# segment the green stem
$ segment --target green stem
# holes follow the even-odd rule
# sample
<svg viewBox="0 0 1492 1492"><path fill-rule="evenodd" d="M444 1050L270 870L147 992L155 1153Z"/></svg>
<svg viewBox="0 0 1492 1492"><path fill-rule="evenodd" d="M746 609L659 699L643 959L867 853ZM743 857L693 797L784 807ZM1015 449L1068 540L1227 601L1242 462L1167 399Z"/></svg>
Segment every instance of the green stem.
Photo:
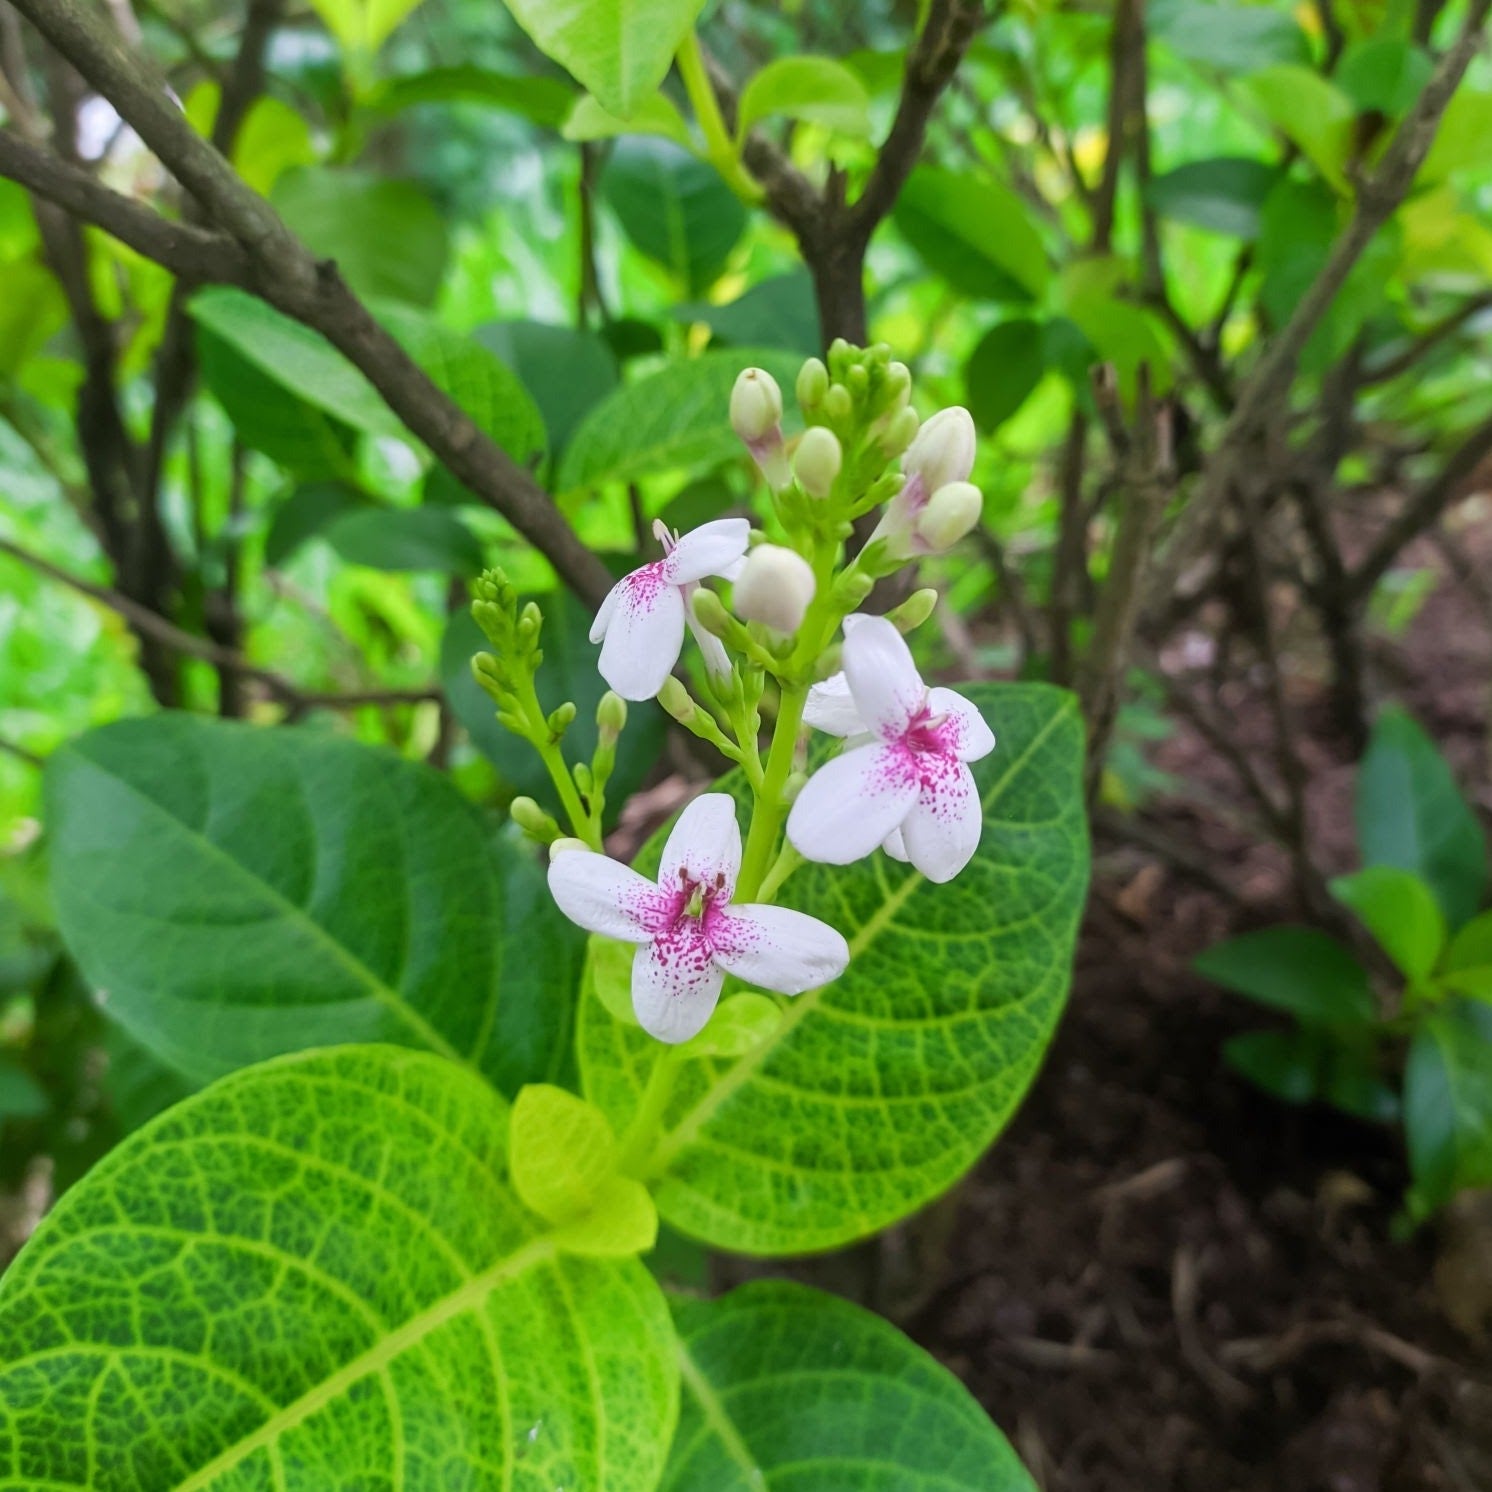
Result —
<svg viewBox="0 0 1492 1492"><path fill-rule="evenodd" d="M664 1113L672 1096L682 1064L676 1053L671 1049L661 1045L642 1095L619 1149L618 1170L622 1175L639 1175L661 1134Z"/></svg>
<svg viewBox="0 0 1492 1492"><path fill-rule="evenodd" d="M773 737L746 844L735 899L746 903L756 900L777 844L777 839L785 814L784 794L788 778L792 771L808 686L783 684Z"/></svg>
<svg viewBox="0 0 1492 1492"><path fill-rule="evenodd" d="M727 130L713 86L709 79L697 34L691 30L676 54L677 65L691 105L704 137L707 157L738 197L750 204L762 200L762 189L743 165L738 144Z"/></svg>
<svg viewBox="0 0 1492 1492"><path fill-rule="evenodd" d="M548 722L530 675L522 704L529 730L528 738L536 749L556 789L574 835L595 851L602 851L599 816L593 816L584 805L559 745L552 737Z"/></svg>
<svg viewBox="0 0 1492 1492"><path fill-rule="evenodd" d="M762 903L772 903L781 887L804 861L802 856L791 843L785 842L757 892L757 900Z"/></svg>

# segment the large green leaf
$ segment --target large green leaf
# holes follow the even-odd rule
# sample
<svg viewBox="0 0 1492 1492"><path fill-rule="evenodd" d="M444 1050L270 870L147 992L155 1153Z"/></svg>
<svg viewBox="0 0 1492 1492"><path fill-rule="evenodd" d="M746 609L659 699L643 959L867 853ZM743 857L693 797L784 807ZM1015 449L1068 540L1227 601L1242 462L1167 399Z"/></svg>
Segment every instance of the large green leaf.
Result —
<svg viewBox="0 0 1492 1492"><path fill-rule="evenodd" d="M624 120L663 82L675 54L703 7L704 0L506 0L509 9L540 50L570 71L611 113Z"/></svg>
<svg viewBox="0 0 1492 1492"><path fill-rule="evenodd" d="M1150 182L1149 199L1156 211L1163 217L1248 241L1259 235L1263 205L1279 174L1277 169L1266 162L1251 157L1224 157L1186 162Z"/></svg>
<svg viewBox="0 0 1492 1492"><path fill-rule="evenodd" d="M1278 63L1305 62L1310 54L1304 33L1289 14L1265 5L1230 3L1206 3L1202 0L1181 0L1177 3L1158 3L1150 20L1152 34L1187 60L1216 68L1228 74L1248 74Z"/></svg>
<svg viewBox="0 0 1492 1492"><path fill-rule="evenodd" d="M1415 1185L1411 1205L1420 1214L1444 1204L1460 1188L1492 1185L1492 1041L1467 1013L1446 1009L1422 1023L1413 1040L1406 1065L1404 1083L1404 1116L1410 1163Z"/></svg>
<svg viewBox="0 0 1492 1492"><path fill-rule="evenodd" d="M848 972L829 987L793 999L768 1039L739 1060L701 1059L687 1063L664 1117L664 1135L651 1160L660 1212L672 1226L712 1244L752 1254L795 1253L832 1247L901 1219L943 1191L973 1164L1007 1121L1034 1075L1063 1003L1088 873L1088 845L1081 790L1082 726L1072 696L1045 685L976 685L966 691L990 720L1000 744L975 770L985 809L982 844L966 871L941 887L881 854L847 868L804 865L786 885L781 900L830 922L848 938L852 956ZM579 1047L584 1090L618 1126L633 1112L659 1047L588 994L581 1005Z"/></svg>
<svg viewBox="0 0 1492 1492"><path fill-rule="evenodd" d="M1289 1013L1308 1024L1332 1026L1365 1024L1375 1018L1376 1007L1367 973L1347 948L1320 930L1286 924L1248 933L1208 949L1194 961L1197 971L1234 992Z"/></svg>
<svg viewBox="0 0 1492 1492"><path fill-rule="evenodd" d="M676 320L708 324L717 342L748 346L785 348L807 356L817 355L824 349L819 314L811 277L806 270L797 270L756 282L735 300L723 305L704 302L684 303L673 308L672 315Z"/></svg>
<svg viewBox="0 0 1492 1492"><path fill-rule="evenodd" d="M532 321L490 323L475 330L472 338L490 350L519 378L541 413L552 454L561 452L586 414L619 383L617 359L605 340L596 332Z"/></svg>
<svg viewBox="0 0 1492 1492"><path fill-rule="evenodd" d="M1445 917L1427 884L1412 872L1377 864L1331 881L1331 893L1359 918L1403 975L1413 982L1428 978L1445 947L1447 932Z"/></svg>
<svg viewBox="0 0 1492 1492"><path fill-rule="evenodd" d="M870 133L869 96L861 79L842 63L827 57L797 55L778 58L768 63L751 77L741 94L738 109L738 130L743 134L763 119L780 115L812 122L848 134L867 138Z"/></svg>
<svg viewBox="0 0 1492 1492"><path fill-rule="evenodd" d="M988 435L1016 413L1040 382L1047 369L1047 339L1045 326L1031 319L1016 319L999 323L983 336L967 360L964 371L967 404L979 428Z"/></svg>
<svg viewBox="0 0 1492 1492"><path fill-rule="evenodd" d="M679 361L617 389L591 411L573 437L560 466L557 485L562 492L638 480L676 469L708 467L741 455L745 450L729 423L730 392L740 371L747 366L761 366L786 389L792 389L802 360L779 349L726 349L709 350L697 358Z"/></svg>
<svg viewBox="0 0 1492 1492"><path fill-rule="evenodd" d="M1286 136L1317 167L1324 179L1339 191L1347 192L1346 163L1353 144L1354 107L1352 101L1333 83L1305 65L1281 64L1269 67L1250 78L1244 86L1249 97L1274 127Z"/></svg>
<svg viewBox="0 0 1492 1492"><path fill-rule="evenodd" d="M638 1262L566 1258L507 1182L507 1106L472 1074L433 1056L373 1045L299 1055L239 1073L171 1110L110 1154L46 1220L0 1284L0 1485L49 1492L343 1492L378 1486L552 1492L557 1486L643 1492L655 1487L673 1418L676 1374L667 1310L658 1288Z"/></svg>
<svg viewBox="0 0 1492 1492"><path fill-rule="evenodd" d="M318 12L329 29L345 49L352 52L374 52L412 11L418 7L422 0L311 0L313 8Z"/></svg>
<svg viewBox="0 0 1492 1492"><path fill-rule="evenodd" d="M1365 864L1390 866L1416 874L1431 886L1453 932L1472 917L1480 907L1487 883L1486 844L1477 818L1460 791L1450 767L1422 728L1404 711L1392 708L1379 716L1357 778L1355 816L1360 851Z"/></svg>
<svg viewBox="0 0 1492 1492"><path fill-rule="evenodd" d="M312 166L289 171L277 180L271 200L290 228L300 236L319 258L332 258L351 287L364 298L388 297L425 306L435 303L449 256L449 238L443 217L429 197L417 184L367 172Z"/></svg>
<svg viewBox="0 0 1492 1492"><path fill-rule="evenodd" d="M954 290L978 298L1024 301L1043 295L1052 275L1050 265L1029 209L1013 191L984 176L966 175L939 168L923 167L912 173L895 208L895 221L904 236L932 270L946 278Z"/></svg>
<svg viewBox="0 0 1492 1492"><path fill-rule="evenodd" d="M600 178L601 193L616 214L629 239L644 255L671 271L692 294L702 291L718 277L746 225L746 210L713 168L673 141L655 136L628 136L615 145Z"/></svg>
<svg viewBox="0 0 1492 1492"><path fill-rule="evenodd" d="M183 715L163 715L97 729L53 754L46 781L57 919L69 948L107 1008L137 1039L186 1075L203 1080L278 1053L343 1042L386 1040L427 1048L479 1070L506 1088L556 1069L564 1023L550 1012L572 1000L577 948L563 921L533 889L538 872L505 843L494 844L475 812L441 775L380 750L303 730L257 728Z"/></svg>
<svg viewBox="0 0 1492 1492"><path fill-rule="evenodd" d="M347 561L387 571L425 570L471 577L482 571L484 561L482 546L466 525L450 511L435 507L401 510L363 504L334 515L322 530L322 536Z"/></svg>
<svg viewBox="0 0 1492 1492"><path fill-rule="evenodd" d="M441 67L383 81L362 101L365 107L390 116L421 105L469 102L481 103L512 112L542 127L559 128L577 98L573 87L556 78L537 76L509 76L469 64Z"/></svg>
<svg viewBox="0 0 1492 1492"><path fill-rule="evenodd" d="M745 1285L716 1301L674 1301L684 1391L679 1426L660 1492L828 1492L1034 1492L1034 1484L999 1431L955 1377L888 1323L860 1308L823 1292L787 1282L764 1281Z"/></svg>

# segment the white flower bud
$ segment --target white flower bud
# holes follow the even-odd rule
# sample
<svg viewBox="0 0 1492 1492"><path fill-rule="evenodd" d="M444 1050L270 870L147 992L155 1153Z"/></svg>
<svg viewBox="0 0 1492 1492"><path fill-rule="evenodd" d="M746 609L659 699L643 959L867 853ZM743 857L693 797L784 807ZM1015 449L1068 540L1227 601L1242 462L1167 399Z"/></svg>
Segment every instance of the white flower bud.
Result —
<svg viewBox="0 0 1492 1492"><path fill-rule="evenodd" d="M815 593L816 581L810 565L794 551L777 545L761 544L749 552L743 572L735 582L733 596L736 613L747 620L759 622L783 634L791 634L797 630Z"/></svg>
<svg viewBox="0 0 1492 1492"><path fill-rule="evenodd" d="M906 450L902 465L909 479L920 475L924 491L933 493L950 484L966 482L973 467L976 438L975 426L970 413L960 405L940 410L922 425Z"/></svg>
<svg viewBox="0 0 1492 1492"><path fill-rule="evenodd" d="M843 455L841 444L832 431L822 426L810 426L801 437L793 461L794 474L803 490L811 497L822 499L828 497L841 470Z"/></svg>
<svg viewBox="0 0 1492 1492"><path fill-rule="evenodd" d="M561 854L580 851L589 851L590 847L581 839L570 837L562 837L557 839L549 846L549 857L552 864Z"/></svg>
<svg viewBox="0 0 1492 1492"><path fill-rule="evenodd" d="M737 435L750 447L767 439L780 423L783 411L783 402L780 388L771 375L759 368L747 368L737 377L730 400L730 422Z"/></svg>
<svg viewBox="0 0 1492 1492"><path fill-rule="evenodd" d="M796 394L799 404L805 411L816 407L823 399L829 386L829 377L825 365L818 358L809 358L802 366L796 382Z"/></svg>
<svg viewBox="0 0 1492 1492"><path fill-rule="evenodd" d="M979 488L965 481L955 481L936 489L914 524L914 531L932 553L944 551L960 540L978 524L982 515L983 496Z"/></svg>

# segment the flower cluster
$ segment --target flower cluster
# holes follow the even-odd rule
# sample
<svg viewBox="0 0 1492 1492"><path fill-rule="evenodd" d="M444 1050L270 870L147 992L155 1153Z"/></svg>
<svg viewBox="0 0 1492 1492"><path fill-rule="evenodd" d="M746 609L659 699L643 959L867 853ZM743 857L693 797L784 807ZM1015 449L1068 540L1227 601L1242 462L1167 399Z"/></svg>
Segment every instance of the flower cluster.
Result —
<svg viewBox="0 0 1492 1492"><path fill-rule="evenodd" d="M668 1044L688 1041L710 1021L727 975L785 996L817 988L840 976L851 954L842 934L812 916L771 904L771 897L801 859L842 866L881 850L937 883L965 868L978 847L983 813L970 765L995 749L994 736L974 704L952 690L925 686L903 635L930 613L936 593L920 591L886 617L859 611L877 580L924 556L947 550L980 521L983 495L969 480L975 456L974 422L963 408L943 409L921 424L910 404L911 375L881 347L863 351L836 342L826 362L807 361L795 387L807 428L794 443L784 438L782 391L761 368L743 371L731 396L730 419L771 493L773 533L756 532L747 518L720 518L681 535L655 524L661 555L623 577L604 599L591 630L612 722L626 717L622 701L658 699L667 712L738 765L752 801L744 845L734 797L715 791L690 802L671 831L655 882L601 853L596 767L609 771L609 755L585 769L556 767L553 716L545 716L529 679L515 683L513 654L537 628L499 577L484 577L477 617L506 662L480 655L476 675L499 701L500 718L534 742L549 765L577 837L567 839L537 804L519 799L513 817L552 846L548 884L562 912L593 933L636 945L631 974L632 1009L643 1028ZM806 774L806 737L814 730L843 740L842 750ZM692 688L677 671L687 633L695 637L704 665ZM872 537L847 564L841 562L856 521L881 509ZM769 746L761 751L763 709L773 716ZM838 644L839 670L825 669Z"/></svg>

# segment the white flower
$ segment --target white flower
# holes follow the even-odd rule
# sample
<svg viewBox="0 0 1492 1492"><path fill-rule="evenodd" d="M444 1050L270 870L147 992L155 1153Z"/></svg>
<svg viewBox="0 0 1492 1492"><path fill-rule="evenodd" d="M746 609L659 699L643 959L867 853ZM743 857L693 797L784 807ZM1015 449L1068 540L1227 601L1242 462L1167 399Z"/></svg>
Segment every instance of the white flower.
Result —
<svg viewBox="0 0 1492 1492"><path fill-rule="evenodd" d="M843 673L812 690L804 719L821 730L853 738L869 733L812 776L792 806L787 825L789 841L809 860L843 865L871 853L879 843L895 858L908 860L931 881L946 882L963 869L977 848L984 815L969 763L994 750L994 736L974 705L952 690L924 686L904 640L892 623L881 617L847 618Z"/></svg>
<svg viewBox="0 0 1492 1492"><path fill-rule="evenodd" d="M934 495L950 485L966 483L974 463L976 432L972 417L964 407L954 406L939 411L920 427L902 459L904 484L888 505L873 537L886 539L895 558L936 552L936 546L920 531L918 521Z"/></svg>
<svg viewBox="0 0 1492 1492"><path fill-rule="evenodd" d="M739 574L749 539L750 524L746 519L718 519L678 538L659 521L653 531L665 548L664 557L624 576L604 599L589 633L592 643L604 641L598 663L599 671L613 690L624 699L636 701L654 698L680 657L686 623L694 633L712 673L728 674L731 666L720 641L697 625L688 602L703 576L716 575L732 580Z"/></svg>
<svg viewBox="0 0 1492 1492"><path fill-rule="evenodd" d="M637 944L632 971L632 1005L642 1027L659 1040L677 1044L699 1033L713 1013L726 973L788 996L816 988L836 978L848 964L849 949L841 934L813 917L789 909L765 905L730 906L743 850L733 802L727 794L711 793L693 800L681 814L664 848L657 885L630 868L592 851L565 849L556 855L549 868L549 886L562 912L584 929Z"/></svg>

